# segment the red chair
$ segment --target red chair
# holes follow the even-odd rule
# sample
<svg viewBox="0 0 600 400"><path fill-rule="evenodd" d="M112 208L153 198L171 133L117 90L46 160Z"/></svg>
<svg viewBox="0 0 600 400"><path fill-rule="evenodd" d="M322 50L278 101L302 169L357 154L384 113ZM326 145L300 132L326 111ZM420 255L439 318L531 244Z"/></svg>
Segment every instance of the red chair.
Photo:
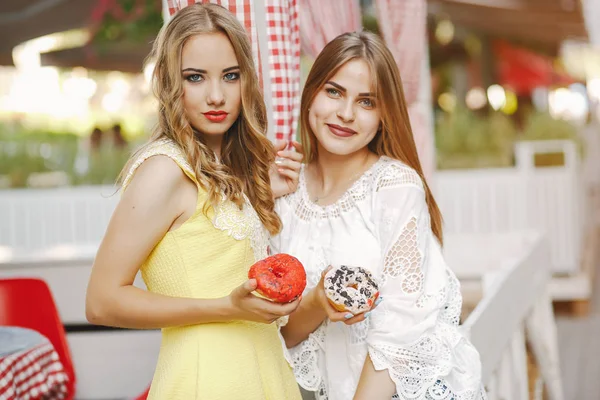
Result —
<svg viewBox="0 0 600 400"><path fill-rule="evenodd" d="M148 396L150 388L151 387L148 387L145 392L138 396L135 400L146 400Z"/></svg>
<svg viewBox="0 0 600 400"><path fill-rule="evenodd" d="M0 279L0 325L15 326L32 329L47 337L54 347L69 378L68 387L69 399L74 399L76 378L70 351L62 323L49 288L43 280L31 278L18 278L16 279Z"/></svg>

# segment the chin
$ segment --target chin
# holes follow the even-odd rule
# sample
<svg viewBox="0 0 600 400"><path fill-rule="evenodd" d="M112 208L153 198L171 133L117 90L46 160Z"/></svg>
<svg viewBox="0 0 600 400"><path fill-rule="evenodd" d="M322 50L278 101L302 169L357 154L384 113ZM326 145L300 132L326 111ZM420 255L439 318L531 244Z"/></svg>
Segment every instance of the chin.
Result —
<svg viewBox="0 0 600 400"><path fill-rule="evenodd" d="M204 129L201 131L204 135L211 136L219 136L223 135L227 132L228 128L222 127L212 127L208 129Z"/></svg>
<svg viewBox="0 0 600 400"><path fill-rule="evenodd" d="M204 124L200 124L194 127L194 129L204 135L212 136L216 136L223 135L227 132L232 125L224 122L220 124L209 124L211 125Z"/></svg>
<svg viewBox="0 0 600 400"><path fill-rule="evenodd" d="M349 155L355 152L361 148L354 145L350 145L350 143L333 143L330 141L326 142L321 142L323 149L329 153L336 155L342 156Z"/></svg>
<svg viewBox="0 0 600 400"><path fill-rule="evenodd" d="M361 146L353 140L339 140L335 138L323 138L323 140L317 138L323 149L327 152L333 154L337 156L346 156L359 150L364 146Z"/></svg>

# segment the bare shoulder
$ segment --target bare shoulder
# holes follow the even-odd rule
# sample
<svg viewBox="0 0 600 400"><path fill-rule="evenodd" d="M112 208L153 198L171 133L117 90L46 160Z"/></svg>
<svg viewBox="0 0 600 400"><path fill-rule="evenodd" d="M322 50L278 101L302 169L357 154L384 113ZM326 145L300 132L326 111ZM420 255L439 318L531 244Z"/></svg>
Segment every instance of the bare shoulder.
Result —
<svg viewBox="0 0 600 400"><path fill-rule="evenodd" d="M159 154L150 157L143 161L136 170L122 196L122 202L127 203L133 203L139 205L144 205L151 208L169 207L175 207L178 203L178 194L180 190L188 184L189 179L175 161L168 156ZM180 210L173 210L173 214L177 214Z"/></svg>

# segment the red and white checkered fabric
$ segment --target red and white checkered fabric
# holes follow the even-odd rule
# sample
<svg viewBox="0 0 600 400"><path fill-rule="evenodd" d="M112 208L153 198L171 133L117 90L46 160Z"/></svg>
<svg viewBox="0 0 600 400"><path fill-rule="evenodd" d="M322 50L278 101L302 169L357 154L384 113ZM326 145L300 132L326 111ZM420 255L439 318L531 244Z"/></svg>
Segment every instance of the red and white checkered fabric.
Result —
<svg viewBox="0 0 600 400"><path fill-rule="evenodd" d="M425 43L427 39L426 25L427 7L426 0L376 0L377 17L380 31L388 47L392 51L401 73L403 85L407 102L410 104L416 101L419 93L422 62L425 55Z"/></svg>
<svg viewBox="0 0 600 400"><path fill-rule="evenodd" d="M64 399L69 395L66 383L68 379L58 355L51 343L47 342L38 346L0 358L0 400L23 400L44 398L45 399Z"/></svg>
<svg viewBox="0 0 600 400"><path fill-rule="evenodd" d="M298 18L298 0L264 0L259 3L264 4L266 26L257 27L255 14L258 1L252 0L167 0L170 15L187 6L199 2L205 3L209 2L218 4L230 10L245 27L249 34L252 46L254 59L261 80L265 68L262 64L260 52L265 50L260 48L257 29L265 29L266 36L268 41L268 66L270 79L262 85L270 90L271 105L272 109L267 111L273 115L274 127L274 138L279 139L291 140L294 136L299 112L300 68L300 42Z"/></svg>
<svg viewBox="0 0 600 400"><path fill-rule="evenodd" d="M300 27L302 51L314 59L329 42L342 33L358 31L362 29L360 5L358 0L300 0Z"/></svg>
<svg viewBox="0 0 600 400"><path fill-rule="evenodd" d="M170 15L172 16L178 11L187 6L196 3L213 3L218 4L229 10L240 21L247 31L252 45L254 62L258 69L260 67L258 49L258 40L256 28L253 17L253 0L246 0L242 1L236 0L167 0Z"/></svg>
<svg viewBox="0 0 600 400"><path fill-rule="evenodd" d="M298 0L265 0L267 27L267 35L269 50L270 84L275 127L275 138L279 140L292 140L296 134L300 105L300 51L299 14L299 5Z"/></svg>
<svg viewBox="0 0 600 400"><path fill-rule="evenodd" d="M382 35L393 54L399 68L402 80L413 132L420 160L426 177L430 179L435 166L433 131L431 121L431 111L430 98L426 93L429 86L427 82L430 78L426 62L427 34L426 28L427 6L426 0L375 0L379 28Z"/></svg>

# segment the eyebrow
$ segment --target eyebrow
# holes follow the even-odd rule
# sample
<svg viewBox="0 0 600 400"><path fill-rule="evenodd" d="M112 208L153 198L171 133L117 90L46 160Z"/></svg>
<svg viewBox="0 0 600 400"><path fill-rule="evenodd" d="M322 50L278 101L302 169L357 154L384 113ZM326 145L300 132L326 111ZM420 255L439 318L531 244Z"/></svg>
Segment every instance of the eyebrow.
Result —
<svg viewBox="0 0 600 400"><path fill-rule="evenodd" d="M340 85L332 81L327 81L326 84L329 84L333 86L342 92L345 93L347 92L347 89ZM366 92L364 93L359 93L358 96L361 97L375 97L375 93L371 92Z"/></svg>
<svg viewBox="0 0 600 400"><path fill-rule="evenodd" d="M183 69L182 72L191 72L202 73L206 74L207 72L206 70L194 68L185 68L187 69ZM231 71L240 69L239 66L236 65L236 66L229 67L222 70L223 73L229 72Z"/></svg>

